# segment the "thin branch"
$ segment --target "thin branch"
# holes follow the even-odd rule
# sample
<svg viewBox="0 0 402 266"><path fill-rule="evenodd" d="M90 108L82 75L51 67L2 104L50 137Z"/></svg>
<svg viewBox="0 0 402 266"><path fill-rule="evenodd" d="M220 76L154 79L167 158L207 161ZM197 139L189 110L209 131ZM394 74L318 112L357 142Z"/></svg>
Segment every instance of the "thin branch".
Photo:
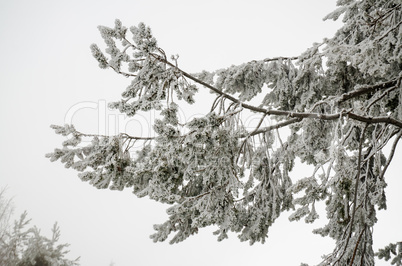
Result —
<svg viewBox="0 0 402 266"><path fill-rule="evenodd" d="M393 158L396 148L397 145L399 141L402 136L402 131L400 131L395 140L391 148L390 155L389 155L386 163L383 170L380 175L379 179L382 180L384 177L385 173L391 162Z"/></svg>
<svg viewBox="0 0 402 266"><path fill-rule="evenodd" d="M366 124L361 134L360 139L358 157L358 163L357 165L358 167L355 186L353 203L353 207L351 220L351 224L349 236L349 239L352 233L352 229L356 211L357 199L358 189L361 172L362 164L361 166L362 158L362 148L364 139L364 135L368 127L368 125Z"/></svg>
<svg viewBox="0 0 402 266"><path fill-rule="evenodd" d="M204 86L218 94L235 103L241 104L244 108L248 109L255 112L266 113L267 111L266 109L247 104L243 103L238 99L226 93L225 93L211 85L197 78L181 69L172 63L157 55L153 54L151 54L155 59L160 61L174 68L178 71L184 76L197 83Z"/></svg>
<svg viewBox="0 0 402 266"><path fill-rule="evenodd" d="M402 121L397 120L393 118L389 117L381 116L383 117L369 117L358 115L353 113L349 113L348 116L349 118L362 122L369 123L367 124L382 123L391 124L400 128L402 128Z"/></svg>
<svg viewBox="0 0 402 266"><path fill-rule="evenodd" d="M300 58L297 56L293 56L295 57L281 57L267 58L261 61L268 62L269 62L281 60L296 60Z"/></svg>
<svg viewBox="0 0 402 266"><path fill-rule="evenodd" d="M127 133L121 133L118 135L123 136L129 139L136 140L153 140L156 138L154 137L140 137L128 135ZM79 136L88 137L103 137L107 138L112 136L110 136L97 134L88 134L77 131L76 131L73 133Z"/></svg>
<svg viewBox="0 0 402 266"><path fill-rule="evenodd" d="M393 118L384 116L372 117L359 115L351 112L352 109L348 109L350 110L344 111L344 110L338 113L332 114L309 113L297 112L286 111L276 110L270 110L266 111L266 114L269 115L286 116L296 118L299 120L306 118L313 118L323 120L335 120L345 115L351 119L370 124L380 123L391 124L400 128L402 128L402 121L397 120ZM289 120L283 123L287 125L298 121L295 120ZM262 132L257 131L256 135L257 134ZM276 129L276 125L272 127ZM241 106L245 107L244 105ZM269 129L270 127L266 128Z"/></svg>
<svg viewBox="0 0 402 266"><path fill-rule="evenodd" d="M218 103L217 103L222 96L220 95L218 95L215 99L212 105L210 112L214 112L212 111L217 107Z"/></svg>
<svg viewBox="0 0 402 266"><path fill-rule="evenodd" d="M134 45L130 44L126 46L125 46L122 52L124 55L128 49L131 48L136 49L136 47Z"/></svg>
<svg viewBox="0 0 402 266"><path fill-rule="evenodd" d="M355 217L356 210L358 189L361 172L361 159L362 149L364 137L365 132L368 126L368 124L366 124L361 134L360 138L359 147L358 158L358 162L357 166L358 168L356 178L354 193L353 205L352 216L350 222L349 221L350 227L349 234L346 240L346 244L345 244L343 252L334 264L334 265L338 263L344 255L346 251L350 239L352 235L353 225Z"/></svg>
<svg viewBox="0 0 402 266"><path fill-rule="evenodd" d="M211 194L216 191L220 189L225 188L229 183L228 181L223 184L219 186L213 187L209 190L205 192L195 196L189 197L185 197L183 202L179 204L183 204L189 201L191 201L196 200L205 196Z"/></svg>
<svg viewBox="0 0 402 266"><path fill-rule="evenodd" d="M124 36L123 39L125 41L130 45L128 46L134 47L132 48L137 49L137 47L132 43Z"/></svg>
<svg viewBox="0 0 402 266"><path fill-rule="evenodd" d="M396 6L395 7L390 9L386 12L380 15L373 21L367 23L371 26L374 26L375 29L375 27L379 21L383 22L387 17L391 15L391 13L398 9L401 5L400 4ZM374 18L367 14L366 15L372 19Z"/></svg>
<svg viewBox="0 0 402 266"><path fill-rule="evenodd" d="M386 90L374 100L366 107L365 108L366 111L370 109L372 105L379 101L380 100L385 96L391 92L392 91L398 88L399 87L400 79L399 81L396 85L391 87Z"/></svg>
<svg viewBox="0 0 402 266"><path fill-rule="evenodd" d="M402 24L402 19L401 21L391 28L380 37L376 40L379 41L386 37L389 33L396 29Z"/></svg>
<svg viewBox="0 0 402 266"><path fill-rule="evenodd" d="M366 228L366 226L364 226L364 227L360 234L359 235L357 242L354 249L353 255L351 261L349 265L352 266L355 258L356 253L362 237L364 232L365 232ZM363 253L362 256L364 255Z"/></svg>
<svg viewBox="0 0 402 266"><path fill-rule="evenodd" d="M266 114L264 114L261 118L258 124L254 130L250 133L250 137L251 136L255 135L255 131L256 133L260 127L266 116Z"/></svg>
<svg viewBox="0 0 402 266"><path fill-rule="evenodd" d="M368 151L371 153L362 161L365 162L367 161L372 157L379 151L380 151L387 145L389 140L399 132L401 131L399 130L394 130L385 137L385 138L379 146L375 147L373 151ZM372 146L369 148L371 149L374 147Z"/></svg>
<svg viewBox="0 0 402 266"><path fill-rule="evenodd" d="M389 88L398 84L402 78L401 74L399 77L389 81L373 85L362 87L360 88L347 93L342 94L336 102L340 103L344 102L352 98L358 97L358 96L372 92L376 90L385 89Z"/></svg>
<svg viewBox="0 0 402 266"><path fill-rule="evenodd" d="M131 75L131 77L135 77L138 75L134 74L125 72L123 72L117 69L108 63L107 64L108 66L112 68L115 72L122 75L126 77L130 77Z"/></svg>
<svg viewBox="0 0 402 266"><path fill-rule="evenodd" d="M272 130L281 128L289 125L295 123L299 122L303 119L301 118L295 118L291 119L278 123L277 124L262 128L258 130L255 130L247 135L248 136L252 136L267 132ZM244 135L240 136L243 137L247 137Z"/></svg>
<svg viewBox="0 0 402 266"><path fill-rule="evenodd" d="M120 135L124 136L130 139L137 140L153 140L156 138L154 137L140 137L128 135L127 133L121 133Z"/></svg>

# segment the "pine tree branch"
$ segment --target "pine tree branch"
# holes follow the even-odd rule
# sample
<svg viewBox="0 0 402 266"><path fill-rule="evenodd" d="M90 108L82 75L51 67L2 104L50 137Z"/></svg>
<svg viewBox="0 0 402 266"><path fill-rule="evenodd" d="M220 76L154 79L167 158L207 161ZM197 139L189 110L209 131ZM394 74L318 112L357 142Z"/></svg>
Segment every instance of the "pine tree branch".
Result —
<svg viewBox="0 0 402 266"><path fill-rule="evenodd" d="M154 57L157 59L175 68L184 76L194 81L195 82L204 86L235 103L241 104L245 108L252 111L256 112L265 113L268 115L272 114L275 115L287 115L292 112L286 111L281 111L269 110L244 103L238 99L226 93L203 81L184 71L168 61L164 59L159 57ZM341 95L337 101L339 104L353 98L381 89L386 89L394 86L399 87L400 83L402 79L402 73L399 77L389 81L377 84L359 88L359 89L346 93ZM278 58L266 59L264 61L273 61L281 59L286 59L281 57L276 57ZM293 60L298 58L297 57L292 57L287 59ZM363 121L358 119L356 119L363 122L367 122L367 120ZM399 128L401 124L400 123Z"/></svg>
<svg viewBox="0 0 402 266"><path fill-rule="evenodd" d="M297 112L277 110L271 110L247 104L242 102L238 99L226 93L182 70L175 65L163 58L157 55L153 55L154 58L175 68L184 76L192 80L197 83L206 87L217 93L223 97L231 101L240 105L244 108L249 110L267 115L285 116L302 119L305 118L314 118L324 120L334 120L342 117L345 112L350 119L372 124L373 123L385 123L394 125L402 129L402 121L400 121L390 117L373 117L363 116L352 113L352 108L348 111L341 111L340 113L330 114L313 113ZM386 82L361 88L357 90L341 95L337 102L340 103L358 96L369 93L376 90L388 88L394 86L399 86L402 78L402 75L397 78ZM291 120L287 125L296 122L296 120ZM254 135L263 132L257 131ZM276 128L275 125L272 129ZM269 128L265 131L269 131Z"/></svg>

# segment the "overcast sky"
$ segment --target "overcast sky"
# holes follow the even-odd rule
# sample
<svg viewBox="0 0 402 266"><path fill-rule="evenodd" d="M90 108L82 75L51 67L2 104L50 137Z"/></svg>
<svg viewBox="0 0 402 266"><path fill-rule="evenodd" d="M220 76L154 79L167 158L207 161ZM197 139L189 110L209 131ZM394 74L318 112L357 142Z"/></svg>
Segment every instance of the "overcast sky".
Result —
<svg viewBox="0 0 402 266"><path fill-rule="evenodd" d="M202 1L174 0L89 1L1 0L0 5L0 127L0 186L9 186L8 195L13 196L17 215L26 210L33 223L48 235L54 222L59 222L63 241L71 244L69 258L80 256L82 266L103 266L114 262L116 266L147 265L240 265L248 264L297 265L301 262L318 263L322 254L332 252L332 241L311 234L311 230L319 226L300 223L288 223L286 214L272 227L266 245L256 244L250 247L248 243L240 243L234 234L229 240L219 243L211 233L214 229L206 229L183 243L171 246L166 243L155 244L148 238L153 232L152 225L166 221L165 206L143 199L136 198L130 191L118 192L96 189L78 179L75 171L66 169L59 163L50 163L44 156L64 141L49 128L50 124L74 123L79 131L110 134L132 128L147 129L150 117L143 116L133 120L107 109L106 104L117 99L130 81L118 76L110 70L100 70L91 55L89 46L93 43L103 44L97 29L98 25L113 26L117 17L127 26L137 25L140 21L150 25L160 45L168 55L179 54L180 67L189 72L215 69L269 57L298 55L315 42L320 42L325 37L331 37L340 24L322 21L323 17L335 8L335 0L231 1L207 0ZM402 186L401 175L397 168L401 160L401 151L398 151L388 174L388 211L381 214L375 233L377 246L383 246L392 241L402 240L400 207L402 202L397 188ZM292 175L300 177L310 174L301 169Z"/></svg>

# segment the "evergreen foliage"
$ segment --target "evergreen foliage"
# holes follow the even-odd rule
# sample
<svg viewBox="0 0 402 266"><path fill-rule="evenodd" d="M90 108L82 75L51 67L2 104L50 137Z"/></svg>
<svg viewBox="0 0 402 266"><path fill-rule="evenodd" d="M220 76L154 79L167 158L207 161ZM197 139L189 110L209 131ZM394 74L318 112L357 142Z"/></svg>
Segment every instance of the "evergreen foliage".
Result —
<svg viewBox="0 0 402 266"><path fill-rule="evenodd" d="M77 170L81 179L100 189L108 188L119 190L130 187L138 197L147 196L151 199L172 205L167 210L170 219L154 227L156 231L151 237L155 242L167 240L171 234L170 243L180 242L207 226L216 225L218 241L227 238L229 231L237 233L241 241L265 242L270 227L283 211L293 210L290 220L304 219L309 224L319 217L314 205L318 202L325 202L328 222L324 227L316 229L314 233L333 238L336 244L332 253L325 255L320 265L374 265L374 257L372 232L377 219L376 210L386 209L386 172L402 134L402 9L400 0L338 0L338 8L324 19L342 19L343 25L334 36L314 45L299 56L271 58L250 62L215 71L189 74L178 66L178 56L169 57L159 46L149 27L142 23L128 29L117 19L113 28L100 26L99 30L107 46L105 53L95 44L90 47L101 68L110 68L119 74L131 79L131 83L122 94L122 99L109 105L130 116L134 116L141 111L159 111L161 116L153 122L155 137L120 134L116 136L103 136L81 133L71 125L52 126L56 133L68 137L62 147L46 155L52 161L60 160L66 167ZM197 104L195 97L197 90L209 90L215 99L208 114L190 121L180 121L178 114L180 103ZM314 173L293 183L289 175L295 164L296 157L315 168ZM395 253L394 264L401 265L400 244L392 244L377 253L378 257L388 259ZM242 116L246 111L260 116L260 122L251 130L243 125ZM92 142L83 148L80 144L83 138L92 138ZM133 144L143 142L142 148L134 151ZM391 147L390 154L383 154L383 148L387 145ZM270 126L262 126L269 121Z"/></svg>

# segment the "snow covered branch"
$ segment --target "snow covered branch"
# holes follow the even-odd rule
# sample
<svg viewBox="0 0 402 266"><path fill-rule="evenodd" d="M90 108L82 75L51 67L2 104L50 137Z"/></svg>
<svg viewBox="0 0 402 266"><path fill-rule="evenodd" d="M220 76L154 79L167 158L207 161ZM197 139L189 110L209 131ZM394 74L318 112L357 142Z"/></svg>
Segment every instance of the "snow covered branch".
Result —
<svg viewBox="0 0 402 266"><path fill-rule="evenodd" d="M109 106L133 117L139 112L158 111L160 115L152 122L155 137L133 136L123 133L116 136L102 136L77 132L73 126L55 127L56 133L69 137L60 148L46 156L52 161L59 160L67 166L78 170L80 178L98 188L122 189L131 187L135 195L170 204L168 221L155 226L154 241L164 241L174 232L171 244L183 241L200 229L212 225L217 226L218 241L227 238L230 231L237 233L241 241L265 242L270 227L284 211L294 210L289 219L296 221L303 218L310 224L320 217L314 204L324 201L328 223L313 233L333 238L336 244L333 252L326 256L320 265L374 265L372 230L377 220L376 210L385 208L386 171L392 160L396 147L402 136L402 71L401 4L397 1L351 1L339 1L340 7L325 18L336 19L343 14L344 25L333 37L311 47L299 56L266 58L214 71L191 74L178 67L178 56L167 57L165 51L159 46L149 27L142 23L127 30L117 19L114 28L98 27L106 43L105 55L97 45L91 45L92 53L101 68L109 68L131 79L131 83L123 93L121 101L113 102ZM200 88L206 88L214 94L210 111L189 121L180 121L178 112L181 103L197 104L195 96ZM303 163L314 166L313 175L293 181L289 173L294 170L296 157ZM84 147L79 146L83 137L92 138L92 143ZM382 152L392 139L393 143L388 158ZM257 118L257 123L245 124L250 113ZM134 147L134 141L144 144ZM388 255L386 249L381 256Z"/></svg>

